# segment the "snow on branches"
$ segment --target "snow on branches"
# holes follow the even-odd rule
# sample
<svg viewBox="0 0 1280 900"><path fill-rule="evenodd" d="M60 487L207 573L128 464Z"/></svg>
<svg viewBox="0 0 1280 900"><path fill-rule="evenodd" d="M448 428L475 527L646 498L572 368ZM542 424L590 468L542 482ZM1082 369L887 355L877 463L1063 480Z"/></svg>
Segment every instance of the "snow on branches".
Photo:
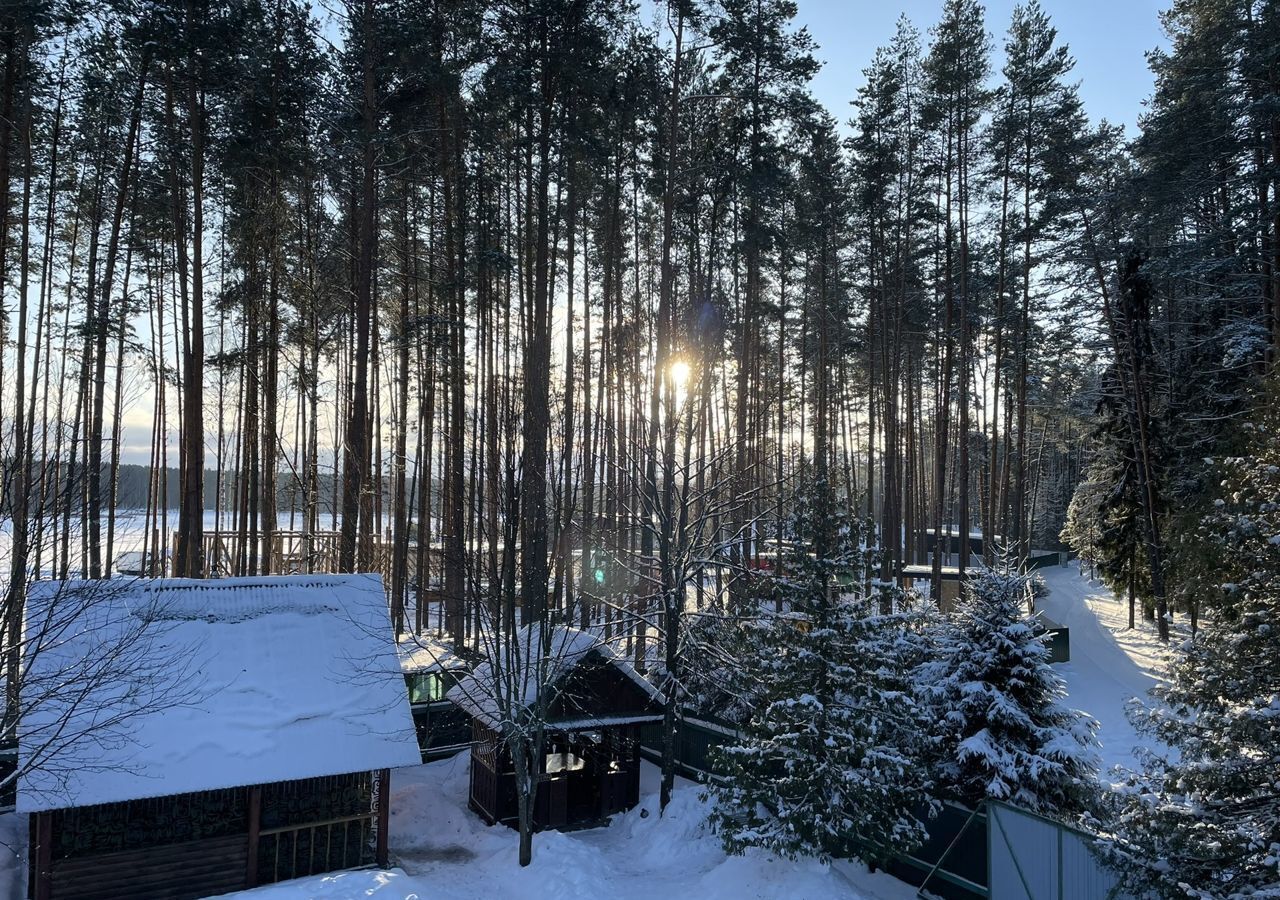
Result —
<svg viewBox="0 0 1280 900"><path fill-rule="evenodd" d="M711 819L731 853L756 845L785 857L855 855L871 860L883 857L885 848L910 849L926 839L919 815L927 805L928 780L918 766L924 718L913 696L910 668L916 636L907 614L871 615L870 599L859 592L837 595L837 580L865 555L866 524L840 510L825 516L803 496L792 524L797 543L787 552L778 585L787 613L761 617L747 627L760 689L757 704L738 741L717 750L717 763L727 776L709 787L717 805Z"/></svg>
<svg viewBox="0 0 1280 900"><path fill-rule="evenodd" d="M1270 413L1252 425L1254 454L1224 461L1220 494L1212 512L1203 519L1200 537L1212 554L1219 580L1208 621L1171 665L1168 684L1154 690L1155 702L1133 709L1134 722L1173 751L1147 754L1142 771L1131 776L1110 799L1113 807L1105 816L1112 824L1105 849L1135 890L1171 897L1280 897L1280 414L1273 400Z"/></svg>
<svg viewBox="0 0 1280 900"><path fill-rule="evenodd" d="M1093 787L1098 764L1095 719L1062 705L1065 683L1050 667L1043 629L1028 613L1033 577L1015 572L986 569L970 576L963 601L939 633L936 655L918 669L920 690L935 710L931 748L933 770L941 792L971 805L988 798L1005 800L1032 811L1057 814L1081 810Z"/></svg>

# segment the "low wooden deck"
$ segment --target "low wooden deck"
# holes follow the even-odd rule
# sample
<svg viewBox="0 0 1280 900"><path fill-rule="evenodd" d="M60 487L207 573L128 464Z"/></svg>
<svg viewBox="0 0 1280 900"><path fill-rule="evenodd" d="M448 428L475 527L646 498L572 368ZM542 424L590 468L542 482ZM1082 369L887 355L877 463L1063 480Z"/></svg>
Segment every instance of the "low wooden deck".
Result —
<svg viewBox="0 0 1280 900"><path fill-rule="evenodd" d="M203 536L203 577L225 577L249 574L310 574L338 572L340 531L321 531L277 530L270 533L269 541L263 534L246 540L237 532L205 532ZM394 555L393 545L389 540L373 540L367 551L372 562L371 569L382 574L385 582L390 585ZM429 580L438 579L443 569L444 553L442 547L434 545L426 548L426 567ZM410 545L405 564L405 584L417 583L419 550L415 545ZM177 534L172 537L176 555Z"/></svg>

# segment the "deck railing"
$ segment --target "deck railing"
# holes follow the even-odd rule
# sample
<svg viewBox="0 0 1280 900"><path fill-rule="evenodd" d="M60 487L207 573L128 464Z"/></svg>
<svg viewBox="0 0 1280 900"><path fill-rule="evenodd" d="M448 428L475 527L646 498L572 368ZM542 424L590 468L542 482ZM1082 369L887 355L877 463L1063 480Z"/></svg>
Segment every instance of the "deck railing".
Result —
<svg viewBox="0 0 1280 900"><path fill-rule="evenodd" d="M249 572L273 574L316 574L337 572L339 563L340 531L275 530L270 533L269 540L263 535L246 536L234 531L204 532L202 541L203 577L226 577ZM374 538L366 548L371 569L382 574L385 582L390 585L394 558L394 547L391 541ZM419 553L417 546L410 546L405 562L405 583L416 583ZM428 573L440 573L444 556L441 548L432 546L426 549L426 565ZM173 538L173 550L176 555L177 539L176 533Z"/></svg>

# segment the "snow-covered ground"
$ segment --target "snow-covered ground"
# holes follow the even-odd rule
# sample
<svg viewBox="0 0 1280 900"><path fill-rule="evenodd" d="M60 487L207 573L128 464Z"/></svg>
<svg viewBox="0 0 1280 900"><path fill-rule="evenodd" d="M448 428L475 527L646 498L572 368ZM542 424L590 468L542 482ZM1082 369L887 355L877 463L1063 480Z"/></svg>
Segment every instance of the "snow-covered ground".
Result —
<svg viewBox="0 0 1280 900"><path fill-rule="evenodd" d="M771 898L854 900L907 900L915 897L914 889L884 874L870 874L860 864L839 862L828 867L809 860L785 861L759 851L729 858L706 826L707 809L699 786L681 779L666 816L657 816L658 772L654 766L644 765L641 806L615 819L610 827L567 834L549 833L535 837L533 864L523 870L517 864L518 834L505 826L488 827L466 808L468 755L456 758L394 772L391 823L392 869L340 873L290 882L230 896L246 900L289 900L373 897L383 900L556 900L586 896L675 900L765 900ZM1138 629L1128 630L1128 605L1099 583L1088 581L1075 565L1042 570L1051 593L1039 604L1049 618L1071 629L1071 662L1055 666L1067 683L1070 704L1098 718L1105 766L1136 764L1134 749L1142 740L1125 718L1126 700L1146 693L1160 679L1168 652L1157 640L1153 624L1139 620ZM0 851L0 899L20 889L23 819L11 813L0 817ZM1175 638L1185 637L1186 621L1181 616L1174 622Z"/></svg>
<svg viewBox="0 0 1280 900"><path fill-rule="evenodd" d="M1119 765L1137 767L1134 749L1148 740L1136 733L1125 716L1125 704L1132 697L1143 697L1162 677L1168 649L1159 643L1153 623L1143 621L1139 610L1137 628L1129 630L1127 600L1118 599L1102 582L1091 582L1075 562L1066 568L1054 567L1040 570L1051 592L1038 606L1051 620L1070 629L1070 662L1055 666L1068 685L1068 704L1089 713L1099 720L1104 768ZM1175 632L1183 621L1175 621Z"/></svg>
<svg viewBox="0 0 1280 900"><path fill-rule="evenodd" d="M707 811L698 785L681 779L665 817L657 816L658 769L646 763L642 773L642 804L605 827L566 834L551 832L535 836L532 865L523 869L518 866L518 833L504 826L489 827L466 808L468 754L394 773L391 822L393 869L350 872L304 879L231 895L239 900L298 900L373 897L383 900L565 900L583 897L608 897L612 900L775 900L908 900L915 897L914 889L884 873L870 874L861 865L841 862L827 867L811 860L785 861L759 851L728 858L706 826Z"/></svg>

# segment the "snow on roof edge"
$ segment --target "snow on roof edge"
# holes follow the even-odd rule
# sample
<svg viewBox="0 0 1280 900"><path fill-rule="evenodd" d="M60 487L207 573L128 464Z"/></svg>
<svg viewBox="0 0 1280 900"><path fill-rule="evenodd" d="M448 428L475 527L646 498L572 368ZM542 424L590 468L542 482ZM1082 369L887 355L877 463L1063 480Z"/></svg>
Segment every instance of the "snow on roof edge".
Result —
<svg viewBox="0 0 1280 900"><path fill-rule="evenodd" d="M552 648L556 671L548 676L547 685L554 685L590 653L599 653L602 659L638 686L653 700L661 704L666 702L663 693L635 669L628 660L607 642L585 630L560 625L547 628L545 641ZM492 679L492 664L485 660L446 693L445 698L489 727L495 729L500 727L500 712L496 687L486 687L483 682ZM534 704L540 685L526 684L523 689L522 705L528 706ZM517 644L523 644L532 639L532 631L535 626L531 624L519 629L516 638ZM554 726L559 726L559 722L550 722Z"/></svg>

